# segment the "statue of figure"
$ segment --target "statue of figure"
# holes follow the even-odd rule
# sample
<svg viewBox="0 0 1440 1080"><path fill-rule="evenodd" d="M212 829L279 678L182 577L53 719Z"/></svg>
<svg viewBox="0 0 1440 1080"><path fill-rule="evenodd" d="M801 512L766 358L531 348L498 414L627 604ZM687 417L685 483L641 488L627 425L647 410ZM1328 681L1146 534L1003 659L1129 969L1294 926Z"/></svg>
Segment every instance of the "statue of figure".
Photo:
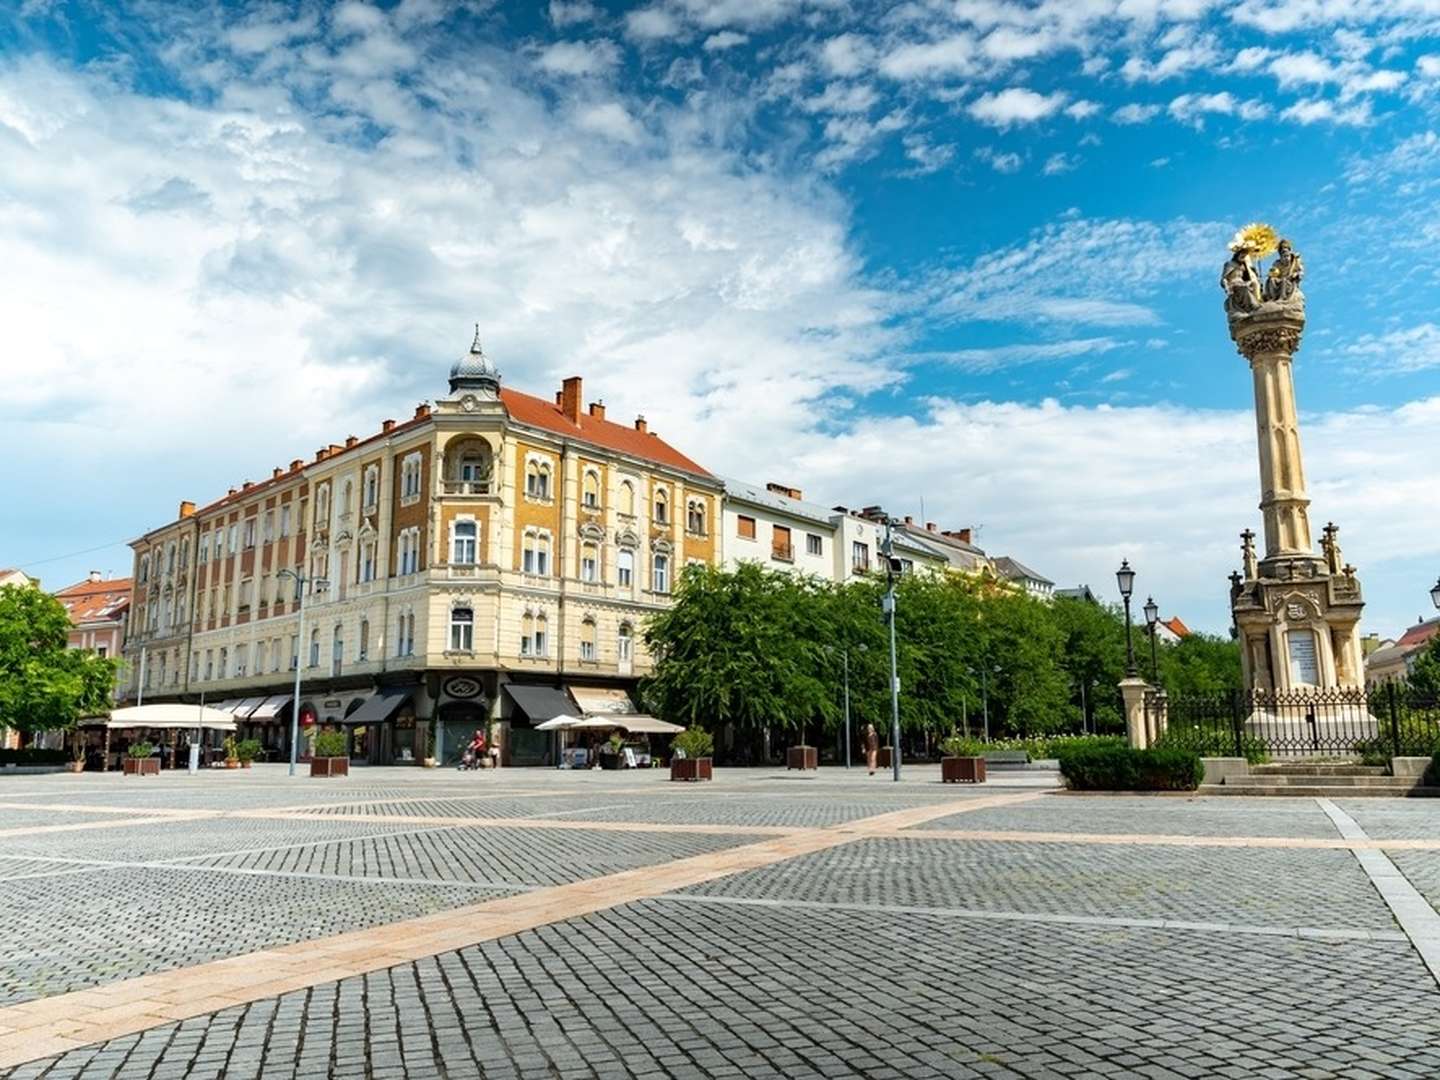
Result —
<svg viewBox="0 0 1440 1080"><path fill-rule="evenodd" d="M1253 582L1258 576L1258 567L1254 542L1255 534L1252 530L1246 529L1241 533L1242 545L1242 559L1244 570L1244 580Z"/></svg>
<svg viewBox="0 0 1440 1080"><path fill-rule="evenodd" d="M1343 561L1338 540L1338 527L1328 522L1323 532L1321 545L1328 572L1333 575L1339 575L1342 571Z"/></svg>
<svg viewBox="0 0 1440 1080"><path fill-rule="evenodd" d="M1299 287L1304 274L1303 262L1288 240L1283 239L1279 241L1276 260L1269 269L1263 289L1263 300L1268 301L1287 301L1297 297L1303 297Z"/></svg>
<svg viewBox="0 0 1440 1080"><path fill-rule="evenodd" d="M1253 312L1257 309L1262 301L1262 293L1258 275L1251 263L1248 251L1242 248L1232 251L1231 257L1223 267L1220 282L1222 289L1226 294L1225 311L1232 317Z"/></svg>

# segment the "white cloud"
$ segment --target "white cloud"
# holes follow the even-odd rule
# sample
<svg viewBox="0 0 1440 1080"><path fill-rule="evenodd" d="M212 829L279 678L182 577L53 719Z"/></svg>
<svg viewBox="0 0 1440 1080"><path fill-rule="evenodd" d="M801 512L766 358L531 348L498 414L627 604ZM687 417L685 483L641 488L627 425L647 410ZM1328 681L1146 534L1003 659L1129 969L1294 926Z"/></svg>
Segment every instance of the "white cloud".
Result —
<svg viewBox="0 0 1440 1080"><path fill-rule="evenodd" d="M1096 102L1082 99L1067 105L1064 110L1065 114L1077 120L1086 120L1102 111L1102 106Z"/></svg>
<svg viewBox="0 0 1440 1080"><path fill-rule="evenodd" d="M865 37L852 33L845 33L826 40L820 50L820 62L833 75L847 77L857 75L869 68L874 60L874 47Z"/></svg>
<svg viewBox="0 0 1440 1080"><path fill-rule="evenodd" d="M638 143L643 137L643 129L622 104L613 101L583 106L576 111L577 126L583 131L605 136L620 142L632 144Z"/></svg>
<svg viewBox="0 0 1440 1080"><path fill-rule="evenodd" d="M547 73L578 77L602 75L611 72L619 64L620 52L613 42L604 39L591 42L566 41L554 43L540 50L536 59L536 66Z"/></svg>
<svg viewBox="0 0 1440 1080"><path fill-rule="evenodd" d="M1368 100L1346 108L1337 108L1332 101L1324 99L1299 100L1279 113L1281 118L1306 126L1323 122L1337 125L1366 126L1372 122L1371 108Z"/></svg>
<svg viewBox="0 0 1440 1080"><path fill-rule="evenodd" d="M828 84L820 94L803 100L800 106L809 112L828 113L862 113L868 111L880 99L873 87L862 83L847 84L837 82Z"/></svg>
<svg viewBox="0 0 1440 1080"><path fill-rule="evenodd" d="M1012 87L1001 91L984 94L966 107L971 116L983 123L1002 128L1017 124L1030 123L1047 118L1063 107L1067 97L1065 93L1059 91L1046 95L1021 87Z"/></svg>
<svg viewBox="0 0 1440 1080"><path fill-rule="evenodd" d="M1321 85L1339 81L1340 73L1337 67L1322 57L1312 52L1282 54L1269 61L1268 69L1283 90L1299 85Z"/></svg>
<svg viewBox="0 0 1440 1080"><path fill-rule="evenodd" d="M882 57L878 69L889 78L897 80L926 79L968 75L977 70L974 39L962 34L932 42L903 44L898 46Z"/></svg>
<svg viewBox="0 0 1440 1080"><path fill-rule="evenodd" d="M907 159L914 163L913 167L907 171L907 175L918 176L933 173L948 165L954 158L956 147L952 144L934 144L925 136L915 133L909 133L902 138L902 143Z"/></svg>
<svg viewBox="0 0 1440 1080"><path fill-rule="evenodd" d="M1124 125L1131 125L1147 123L1162 111L1162 107L1155 104L1129 103L1117 108L1112 114L1112 121Z"/></svg>
<svg viewBox="0 0 1440 1080"><path fill-rule="evenodd" d="M550 0L548 12L551 23L559 29L596 20L599 16L599 10L588 0Z"/></svg>
<svg viewBox="0 0 1440 1080"><path fill-rule="evenodd" d="M628 12L625 17L626 31L629 37L644 42L653 42L678 37L684 32L683 24L672 14L661 7L650 7Z"/></svg>
<svg viewBox="0 0 1440 1080"><path fill-rule="evenodd" d="M706 38L702 45L704 49L711 52L727 50L747 43L750 39L747 35L727 30L715 33Z"/></svg>
<svg viewBox="0 0 1440 1080"><path fill-rule="evenodd" d="M1180 76L1195 69L1213 67L1219 62L1221 54L1218 44L1211 36L1194 36L1188 31L1171 39L1175 44L1163 52L1157 60L1152 61L1140 56L1131 56L1121 68L1121 75L1129 82L1143 81L1158 82Z"/></svg>
<svg viewBox="0 0 1440 1080"><path fill-rule="evenodd" d="M1237 52L1230 67L1235 71L1246 72L1257 70L1269 60L1274 54L1274 50L1266 47L1252 46L1241 49Z"/></svg>
<svg viewBox="0 0 1440 1080"><path fill-rule="evenodd" d="M1416 59L1416 69L1419 75L1426 79L1435 79L1440 78L1440 54L1425 54Z"/></svg>
<svg viewBox="0 0 1440 1080"><path fill-rule="evenodd" d="M1211 94L1182 94L1173 99L1168 106L1169 114L1182 123L1190 123L1201 126L1207 114L1238 116L1245 120L1255 120L1263 118L1268 112L1267 106L1257 99L1238 101L1228 90Z"/></svg>
<svg viewBox="0 0 1440 1080"><path fill-rule="evenodd" d="M1366 334L1340 349L1341 354L1359 363L1367 370L1378 375L1408 373L1440 367L1440 327L1430 321L1409 328L1394 330L1380 335Z"/></svg>
<svg viewBox="0 0 1440 1080"><path fill-rule="evenodd" d="M928 353L912 354L911 360L946 363L974 373L985 373L1040 362L1068 359L1084 355L1102 355L1127 344L1111 337L1093 337L1040 343L1015 343L985 348L969 348L940 353Z"/></svg>
<svg viewBox="0 0 1440 1080"><path fill-rule="evenodd" d="M1004 174L1012 174L1018 172L1024 162L1018 153L997 151L994 147L978 147L974 152L975 157L987 163L997 172Z"/></svg>
<svg viewBox="0 0 1440 1080"><path fill-rule="evenodd" d="M1071 171L1078 167L1079 159L1075 156L1062 152L1050 155L1046 160L1042 169L1042 173L1047 176L1056 175Z"/></svg>
<svg viewBox="0 0 1440 1080"><path fill-rule="evenodd" d="M1370 157L1355 157L1348 162L1344 176L1351 185L1370 185L1383 182L1396 185L1396 194L1410 199L1440 184L1440 135L1433 130L1426 130L1402 139L1387 151Z"/></svg>
<svg viewBox="0 0 1440 1080"><path fill-rule="evenodd" d="M823 126L823 135L828 145L815 158L817 166L826 171L872 156L875 152L877 142L888 135L905 127L905 115L897 110L872 122L860 115L832 115Z"/></svg>

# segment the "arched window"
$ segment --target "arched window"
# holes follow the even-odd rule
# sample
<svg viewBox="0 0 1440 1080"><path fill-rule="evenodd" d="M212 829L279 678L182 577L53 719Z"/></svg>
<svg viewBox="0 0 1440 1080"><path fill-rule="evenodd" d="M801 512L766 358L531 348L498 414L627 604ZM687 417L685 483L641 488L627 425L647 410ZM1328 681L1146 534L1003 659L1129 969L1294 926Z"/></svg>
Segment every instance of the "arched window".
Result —
<svg viewBox="0 0 1440 1080"><path fill-rule="evenodd" d="M698 535L704 535L706 531L706 504L701 500L695 499L687 502L687 532Z"/></svg>
<svg viewBox="0 0 1440 1080"><path fill-rule="evenodd" d="M548 532L532 531L525 532L522 545L522 572L545 577L550 574L550 537Z"/></svg>
<svg viewBox="0 0 1440 1080"><path fill-rule="evenodd" d="M363 485L363 505L368 508L376 506L378 500L378 490L379 472L378 467L371 465L365 471Z"/></svg>
<svg viewBox="0 0 1440 1080"><path fill-rule="evenodd" d="M139 573L138 575L139 583L143 584L147 582L149 578L150 560L148 555L140 559Z"/></svg>
<svg viewBox="0 0 1440 1080"><path fill-rule="evenodd" d="M343 630L342 625L337 623L334 628L332 636L332 675L340 674L343 661Z"/></svg>
<svg viewBox="0 0 1440 1080"><path fill-rule="evenodd" d="M350 513L351 503L353 488L352 481L346 480L343 486L339 510L342 515Z"/></svg>
<svg viewBox="0 0 1440 1080"><path fill-rule="evenodd" d="M668 522L668 495L664 489L657 489L654 498L653 519L656 524L664 524Z"/></svg>
<svg viewBox="0 0 1440 1080"><path fill-rule="evenodd" d="M320 658L320 632L318 628L311 631L310 644L309 667L318 667Z"/></svg>
<svg viewBox="0 0 1440 1080"><path fill-rule="evenodd" d="M368 659L368 649L370 633L370 628L368 619L362 619L359 625L359 633L357 653L357 660L364 661Z"/></svg>
<svg viewBox="0 0 1440 1080"><path fill-rule="evenodd" d="M633 589L634 559L634 552L627 548L622 548L617 554L617 581L620 588L625 589Z"/></svg>
<svg viewBox="0 0 1440 1080"><path fill-rule="evenodd" d="M450 620L450 651L473 652L473 609L466 607L452 609Z"/></svg>
<svg viewBox="0 0 1440 1080"><path fill-rule="evenodd" d="M582 620L579 652L581 661L592 662L597 659L596 624L593 618L588 616Z"/></svg>
<svg viewBox="0 0 1440 1080"><path fill-rule="evenodd" d="M315 522L317 530L323 530L328 523L329 499L329 485L322 485L317 489L315 511L316 518Z"/></svg>
<svg viewBox="0 0 1440 1080"><path fill-rule="evenodd" d="M376 573L376 542L372 539L363 541L360 548L360 581L367 582L374 580Z"/></svg>
<svg viewBox="0 0 1440 1080"><path fill-rule="evenodd" d="M587 509L596 510L600 505L600 483L598 473L592 470L587 470L583 477L582 505Z"/></svg>
<svg viewBox="0 0 1440 1080"><path fill-rule="evenodd" d="M667 554L657 553L653 556L652 569L652 592L664 594L670 592L670 558Z"/></svg>
<svg viewBox="0 0 1440 1080"><path fill-rule="evenodd" d="M520 650L521 656L531 656L536 655L534 638L535 628L535 619L532 613L527 612L522 618L521 628L522 632Z"/></svg>
<svg viewBox="0 0 1440 1080"><path fill-rule="evenodd" d="M630 623L620 623L617 635L617 657L620 662L627 663L633 658L633 629Z"/></svg>
<svg viewBox="0 0 1440 1080"><path fill-rule="evenodd" d="M621 481L619 489L619 513L626 515L633 516L635 512L635 491L634 486L629 480Z"/></svg>
<svg viewBox="0 0 1440 1080"><path fill-rule="evenodd" d="M584 541L581 546L580 573L581 580L586 583L599 583L599 545L593 541Z"/></svg>
<svg viewBox="0 0 1440 1080"><path fill-rule="evenodd" d="M535 620L535 655L543 657L548 656L548 619L544 613L540 613Z"/></svg>
<svg viewBox="0 0 1440 1080"><path fill-rule="evenodd" d="M526 483L525 492L528 497L543 500L550 499L550 465L532 458L527 462L526 471Z"/></svg>
<svg viewBox="0 0 1440 1080"><path fill-rule="evenodd" d="M477 522L460 520L453 523L451 563L462 565L470 565L477 562Z"/></svg>

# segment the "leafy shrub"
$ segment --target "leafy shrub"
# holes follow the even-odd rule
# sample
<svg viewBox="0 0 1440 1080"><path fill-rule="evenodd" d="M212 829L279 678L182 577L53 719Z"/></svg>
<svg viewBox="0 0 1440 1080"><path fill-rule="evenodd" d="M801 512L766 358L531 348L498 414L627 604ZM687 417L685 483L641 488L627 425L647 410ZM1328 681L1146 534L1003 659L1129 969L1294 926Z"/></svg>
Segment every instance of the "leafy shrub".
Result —
<svg viewBox="0 0 1440 1080"><path fill-rule="evenodd" d="M672 750L682 751L687 758L700 758L709 757L713 754L714 740L710 733L697 726L691 726L684 731L676 734L672 742Z"/></svg>
<svg viewBox="0 0 1440 1080"><path fill-rule="evenodd" d="M345 733L337 731L326 731L316 734L314 741L314 757L346 757L347 753Z"/></svg>
<svg viewBox="0 0 1440 1080"><path fill-rule="evenodd" d="M238 758L238 746L237 741L234 735L227 735L222 744L225 754L226 760L234 760Z"/></svg>
<svg viewBox="0 0 1440 1080"><path fill-rule="evenodd" d="M142 759L151 757L154 752L155 748L150 742L138 742L130 745L127 752L129 757L133 759Z"/></svg>
<svg viewBox="0 0 1440 1080"><path fill-rule="evenodd" d="M1108 745L1124 746L1129 744L1124 736L1110 735L1055 735L1026 738L1013 738L992 740L986 748L990 750L1024 750L1032 760L1055 759L1063 748L1075 746Z"/></svg>
<svg viewBox="0 0 1440 1080"><path fill-rule="evenodd" d="M979 739L957 735L952 735L942 742L942 750L946 756L957 757L979 757L992 748Z"/></svg>
<svg viewBox="0 0 1440 1080"><path fill-rule="evenodd" d="M1192 751L1202 757L1236 757L1233 732L1217 726L1212 727L1171 725L1155 744L1157 748L1179 749ZM1251 764L1262 764L1270 758L1263 741L1254 735L1242 733L1241 742L1242 756Z"/></svg>
<svg viewBox="0 0 1440 1080"><path fill-rule="evenodd" d="M261 753L262 745L260 741L252 738L240 741L236 747L237 755L243 762L252 762Z"/></svg>
<svg viewBox="0 0 1440 1080"><path fill-rule="evenodd" d="M29 747L17 749L0 749L0 766L9 764L20 765L55 765L64 764L67 759L64 750Z"/></svg>
<svg viewBox="0 0 1440 1080"><path fill-rule="evenodd" d="M1069 787L1078 790L1194 790L1205 775L1200 755L1189 749L1173 748L1134 749L1128 746L1093 745L1063 748L1059 755L1060 769Z"/></svg>

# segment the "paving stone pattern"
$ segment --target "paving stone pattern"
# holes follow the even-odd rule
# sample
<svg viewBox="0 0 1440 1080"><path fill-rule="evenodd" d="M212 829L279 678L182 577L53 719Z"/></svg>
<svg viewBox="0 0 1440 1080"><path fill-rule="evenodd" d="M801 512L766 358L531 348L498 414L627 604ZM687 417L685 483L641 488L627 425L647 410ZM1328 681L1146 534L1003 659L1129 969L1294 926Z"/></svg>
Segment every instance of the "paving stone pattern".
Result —
<svg viewBox="0 0 1440 1080"><path fill-rule="evenodd" d="M1380 839L1415 839L1440 840L1440 800L1418 799L1403 802L1387 800L1379 806L1376 800L1334 800L1337 806L1354 819L1370 837Z"/></svg>
<svg viewBox="0 0 1440 1080"><path fill-rule="evenodd" d="M1098 846L885 838L861 841L682 890L703 895L1142 918L1157 918L1284 927L1324 927L1394 930L1395 922L1350 853L1342 850L1185 848L1152 846Z"/></svg>
<svg viewBox="0 0 1440 1080"><path fill-rule="evenodd" d="M524 934L124 1038L14 1070L13 1080L80 1078L424 1077L545 1078L561 1077L966 1078L976 1077L1327 1078L1432 1077L1440 1073L1440 1021L1434 982L1407 946L1276 941L1258 964L1251 940L1180 932L979 924L964 920L809 911L725 910L679 925L671 904L643 902ZM1187 957L1184 965L1156 965L1156 955Z"/></svg>
<svg viewBox="0 0 1440 1080"><path fill-rule="evenodd" d="M1167 835L1206 837L1231 836L1337 838L1338 832L1313 799L1281 799L1141 797L1098 798L1090 796L1069 796L941 818L921 825L918 829L945 829Z"/></svg>

